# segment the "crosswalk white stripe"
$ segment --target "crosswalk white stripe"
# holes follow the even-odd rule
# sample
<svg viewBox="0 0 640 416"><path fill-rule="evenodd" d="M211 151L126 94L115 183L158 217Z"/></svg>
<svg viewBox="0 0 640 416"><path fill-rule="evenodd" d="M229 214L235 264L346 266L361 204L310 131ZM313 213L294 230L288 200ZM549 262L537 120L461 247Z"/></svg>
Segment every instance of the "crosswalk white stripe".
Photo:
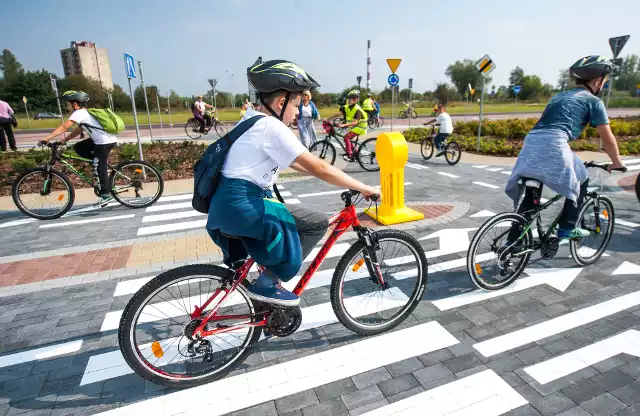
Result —
<svg viewBox="0 0 640 416"><path fill-rule="evenodd" d="M26 219L21 219L9 221L4 223L0 224L0 228L10 227L13 226L22 225L37 221L39 221L35 219L28 218Z"/></svg>
<svg viewBox="0 0 640 416"><path fill-rule="evenodd" d="M427 323L369 338L333 349L283 363L230 377L190 389L162 396L102 413L103 415L178 414L182 412L206 414L210 416L220 415L290 395L413 357L441 349L459 343L456 339L437 322Z"/></svg>
<svg viewBox="0 0 640 416"><path fill-rule="evenodd" d="M534 325L500 336L475 344L474 348L487 357L501 353L526 344L530 342L534 342L589 323L632 307L640 305L640 291L636 291L625 295L554 318L544 322Z"/></svg>
<svg viewBox="0 0 640 416"><path fill-rule="evenodd" d="M444 172L436 172L440 175L452 178L459 178L459 176L457 175L452 174Z"/></svg>
<svg viewBox="0 0 640 416"><path fill-rule="evenodd" d="M640 224L635 223L620 219L616 218L615 221L615 223L633 228L640 227Z"/></svg>
<svg viewBox="0 0 640 416"><path fill-rule="evenodd" d="M194 210L189 211L182 211L163 214L151 215L144 216L142 219L142 223L156 222L174 220L195 217L208 215Z"/></svg>
<svg viewBox="0 0 640 416"><path fill-rule="evenodd" d="M443 416L447 415L454 416L496 416L504 414L529 402L492 370L487 370L451 382L363 414L363 416L381 416L402 415L407 416L414 415Z"/></svg>
<svg viewBox="0 0 640 416"><path fill-rule="evenodd" d="M180 202L178 203L153 205L147 208L145 212L155 212L180 209L188 208L192 208L192 203L190 202Z"/></svg>
<svg viewBox="0 0 640 416"><path fill-rule="evenodd" d="M421 170L428 169L428 167L417 164L407 162L406 165L406 167L409 167L417 170Z"/></svg>
<svg viewBox="0 0 640 416"><path fill-rule="evenodd" d="M504 171L500 171L500 173L507 175L511 175L512 173L512 171L511 170L508 170Z"/></svg>
<svg viewBox="0 0 640 416"><path fill-rule="evenodd" d="M493 189L497 189L499 188L498 186L486 183L477 181L473 181L475 182L471 182L474 184L485 187Z"/></svg>
<svg viewBox="0 0 640 416"><path fill-rule="evenodd" d="M189 200L193 198L193 194L191 193L189 194L180 194L176 195L164 196L158 199L157 203L162 203L176 201Z"/></svg>
<svg viewBox="0 0 640 416"><path fill-rule="evenodd" d="M203 219L204 220L198 220L183 222L166 224L153 226L143 227L139 228L137 234L139 236L161 233L198 228L202 228L206 226L207 220Z"/></svg>
<svg viewBox="0 0 640 416"><path fill-rule="evenodd" d="M285 199L285 204L299 204L302 202L298 199L294 198L290 199Z"/></svg>
<svg viewBox="0 0 640 416"><path fill-rule="evenodd" d="M635 171L640 170L640 164L638 165L634 165L627 167L628 171Z"/></svg>
<svg viewBox="0 0 640 416"><path fill-rule="evenodd" d="M471 167L479 169L484 169L488 167L490 165L475 165Z"/></svg>
<svg viewBox="0 0 640 416"><path fill-rule="evenodd" d="M108 216L96 218L82 220L59 222L41 225L38 229L49 228L54 228L66 226L85 224L103 222L130 218L134 218L136 214L125 214L127 215L112 216Z"/></svg>
<svg viewBox="0 0 640 416"><path fill-rule="evenodd" d="M82 346L83 342L82 340L77 340L73 341L25 351L7 355L0 356L0 368L19 364L31 361L46 359L73 353L79 351Z"/></svg>
<svg viewBox="0 0 640 416"><path fill-rule="evenodd" d="M640 163L640 158L635 158L633 159L624 159L622 160L625 165L632 164Z"/></svg>
<svg viewBox="0 0 640 416"><path fill-rule="evenodd" d="M496 168L487 168L486 171L495 172L501 171L504 168L498 167Z"/></svg>

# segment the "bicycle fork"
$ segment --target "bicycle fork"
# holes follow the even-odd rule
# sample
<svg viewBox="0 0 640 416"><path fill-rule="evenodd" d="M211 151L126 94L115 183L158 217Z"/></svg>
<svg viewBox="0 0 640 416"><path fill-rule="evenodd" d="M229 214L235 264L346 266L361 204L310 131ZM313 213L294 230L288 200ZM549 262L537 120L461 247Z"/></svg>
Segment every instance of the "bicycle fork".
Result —
<svg viewBox="0 0 640 416"><path fill-rule="evenodd" d="M368 231L363 233L362 232L361 237L365 244L363 252L363 260L361 260L357 263L357 269L354 265L354 272L363 264L361 263L364 259L364 264L366 265L371 281L375 284L377 284L385 290L390 289L389 283L384 280L376 253L379 248L379 244L377 240L372 237L371 232Z"/></svg>

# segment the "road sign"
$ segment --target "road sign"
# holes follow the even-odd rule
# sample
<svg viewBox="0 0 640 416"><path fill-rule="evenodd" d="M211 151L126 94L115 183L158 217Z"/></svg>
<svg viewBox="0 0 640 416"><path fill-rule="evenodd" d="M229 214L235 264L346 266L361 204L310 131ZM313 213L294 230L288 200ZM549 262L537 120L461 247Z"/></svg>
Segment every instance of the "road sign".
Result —
<svg viewBox="0 0 640 416"><path fill-rule="evenodd" d="M630 35L626 35L624 36L614 37L609 39L609 42L613 55L614 58L617 58L619 54L627 42L630 37Z"/></svg>
<svg viewBox="0 0 640 416"><path fill-rule="evenodd" d="M397 74L393 73L394 74L389 75L388 80L389 85L392 86L397 86L399 83L399 78Z"/></svg>
<svg viewBox="0 0 640 416"><path fill-rule="evenodd" d="M386 60L390 69L392 73L396 73L397 71L397 69L401 62L401 59L388 59Z"/></svg>
<svg viewBox="0 0 640 416"><path fill-rule="evenodd" d="M130 79L134 79L136 78L136 74L135 61L133 56L129 54L125 53L124 52L125 68L126 76Z"/></svg>
<svg viewBox="0 0 640 416"><path fill-rule="evenodd" d="M413 85L413 80L411 77L409 80L408 86L409 84L409 89L412 89Z"/></svg>
<svg viewBox="0 0 640 416"><path fill-rule="evenodd" d="M24 95L22 99L23 103L27 104L25 103L27 103L27 99Z"/></svg>
<svg viewBox="0 0 640 416"><path fill-rule="evenodd" d="M357 76L357 82L358 86L360 86L362 78L362 76Z"/></svg>
<svg viewBox="0 0 640 416"><path fill-rule="evenodd" d="M614 58L616 59L612 59L612 63L617 67L612 71L612 76L616 76L620 75L621 69L623 62L623 58Z"/></svg>
<svg viewBox="0 0 640 416"><path fill-rule="evenodd" d="M57 96L58 94L57 82L55 78L51 77L50 80L53 92L55 93L53 94Z"/></svg>
<svg viewBox="0 0 640 416"><path fill-rule="evenodd" d="M513 86L512 89L514 93L515 94L517 95L521 90L521 86Z"/></svg>
<svg viewBox="0 0 640 416"><path fill-rule="evenodd" d="M495 68L495 64L491 59L489 55L488 54L484 56L476 63L476 67L479 72L485 77L489 75Z"/></svg>

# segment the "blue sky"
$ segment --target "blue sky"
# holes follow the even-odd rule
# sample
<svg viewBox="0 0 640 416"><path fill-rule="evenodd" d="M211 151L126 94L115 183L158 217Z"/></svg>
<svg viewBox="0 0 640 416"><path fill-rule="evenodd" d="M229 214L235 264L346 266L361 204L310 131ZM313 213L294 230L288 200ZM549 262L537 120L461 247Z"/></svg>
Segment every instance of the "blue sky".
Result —
<svg viewBox="0 0 640 416"><path fill-rule="evenodd" d="M122 54L125 50L144 62L145 82L159 85L161 92L172 88L182 94L194 94L208 89L207 78L218 77L220 89L246 92L246 69L259 56L268 59L282 58L294 61L313 74L323 85L322 91L337 91L355 82L357 74L366 77L366 42L371 38L373 54L373 89L384 88L389 71L385 59L391 57L404 59L398 71L402 86L406 87L408 78L414 78L414 88L420 92L433 89L437 82L447 81L444 71L451 62L466 58L477 59L488 52L498 66L493 75L495 85L506 84L511 70L517 65L555 86L559 69L568 66L580 57L589 54L610 54L607 39L613 36L631 34L623 53L640 53L640 0L624 0L609 2L590 0L570 1L566 0L510 1L502 0L439 2L421 0L385 1L374 0L353 2L334 0L311 1L297 0L257 1L246 0L154 1L147 0L67 1L32 0L6 2L2 7L0 47L12 50L27 69L43 68L63 76L59 50L68 47L71 40L90 40L109 50L114 82L126 87Z"/></svg>

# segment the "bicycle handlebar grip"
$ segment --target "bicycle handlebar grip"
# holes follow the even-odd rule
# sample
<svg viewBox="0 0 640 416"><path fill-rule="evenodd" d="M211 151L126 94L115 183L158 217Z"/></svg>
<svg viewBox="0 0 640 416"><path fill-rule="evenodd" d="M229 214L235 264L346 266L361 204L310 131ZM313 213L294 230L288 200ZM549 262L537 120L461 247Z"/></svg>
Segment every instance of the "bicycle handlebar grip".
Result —
<svg viewBox="0 0 640 416"><path fill-rule="evenodd" d="M370 196L369 195L369 199L374 202L375 202L379 201L380 197L380 195L375 194Z"/></svg>

